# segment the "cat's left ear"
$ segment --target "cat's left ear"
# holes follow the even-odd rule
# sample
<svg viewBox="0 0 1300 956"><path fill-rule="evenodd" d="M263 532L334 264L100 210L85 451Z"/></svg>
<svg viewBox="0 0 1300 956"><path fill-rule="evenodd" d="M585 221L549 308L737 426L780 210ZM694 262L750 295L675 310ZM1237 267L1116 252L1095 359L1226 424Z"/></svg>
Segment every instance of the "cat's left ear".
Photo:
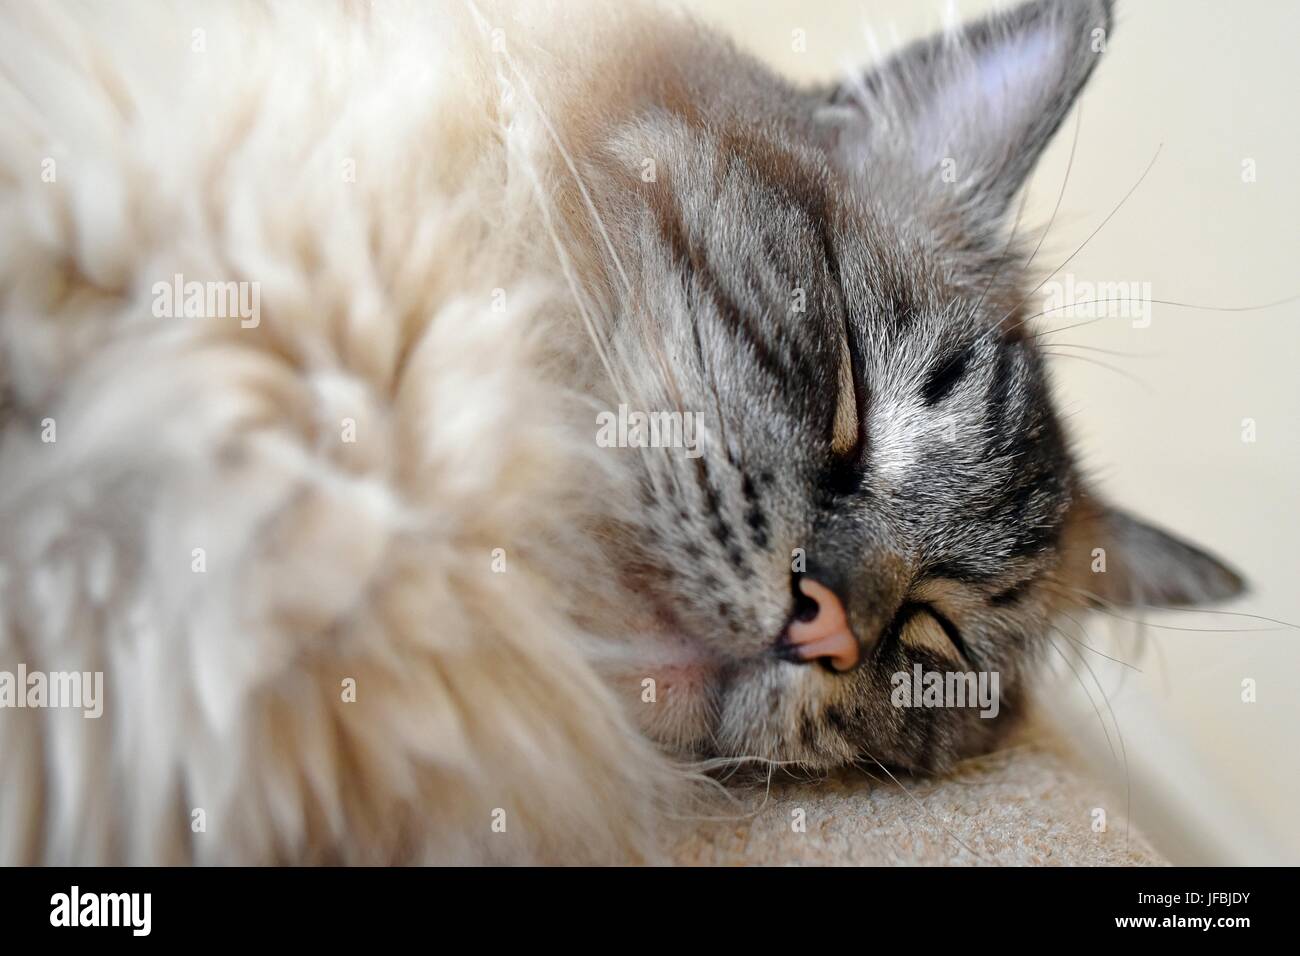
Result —
<svg viewBox="0 0 1300 956"><path fill-rule="evenodd" d="M1207 604L1238 596L1247 589L1243 578L1226 564L1199 547L1131 515L1086 496L1077 501L1068 522L1062 549L1062 566L1057 575L1086 603L1163 606Z"/></svg>
<svg viewBox="0 0 1300 956"><path fill-rule="evenodd" d="M911 44L876 71L845 83L826 96L817 118L830 129L838 161L868 179L879 176L882 183L898 183L899 174L916 177L920 186L942 192L987 217L1001 217L1078 96L1109 42L1112 20L1112 0L1036 0L963 28Z"/></svg>

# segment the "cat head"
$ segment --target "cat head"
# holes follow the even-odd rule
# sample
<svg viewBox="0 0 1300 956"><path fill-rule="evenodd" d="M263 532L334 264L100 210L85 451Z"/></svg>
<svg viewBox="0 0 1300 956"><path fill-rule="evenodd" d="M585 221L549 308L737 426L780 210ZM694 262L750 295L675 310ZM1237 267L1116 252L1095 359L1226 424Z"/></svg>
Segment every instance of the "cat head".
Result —
<svg viewBox="0 0 1300 956"><path fill-rule="evenodd" d="M1112 508L1088 492L1059 418L1027 302L1033 289L1027 244L1015 231L1015 200L1040 155L1088 81L1111 35L1109 2L1040 0L908 47L876 70L830 90L796 91L720 42L695 35L655 57L655 75L625 114L600 129L598 157L587 161L603 233L597 238L610 313L608 399L652 418L622 417L626 444L663 444L675 421L665 417L656 443L653 415L683 412L687 440L696 426L698 442L621 451L638 494L614 553L628 586L652 601L654 622L635 635L658 701L644 710L653 735L695 752L789 760L819 767L871 758L906 767L940 767L991 742L1001 717L1013 711L1058 614L1097 604L1176 604L1223 599L1242 590L1238 576L1201 551ZM985 707L900 704L900 673L910 682L919 664L923 672L997 674L998 719Z"/></svg>

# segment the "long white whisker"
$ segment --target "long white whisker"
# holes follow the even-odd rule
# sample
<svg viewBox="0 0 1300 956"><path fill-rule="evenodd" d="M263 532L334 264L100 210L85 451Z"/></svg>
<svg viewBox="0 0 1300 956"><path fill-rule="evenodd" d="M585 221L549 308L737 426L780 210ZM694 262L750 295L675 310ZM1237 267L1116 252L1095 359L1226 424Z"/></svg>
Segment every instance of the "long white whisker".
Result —
<svg viewBox="0 0 1300 956"><path fill-rule="evenodd" d="M951 830L936 816L882 763L870 753L864 750L867 755L917 806L951 838L970 853L978 860L985 862L992 862L977 852Z"/></svg>
<svg viewBox="0 0 1300 956"><path fill-rule="evenodd" d="M1114 217L1145 179L1153 167L1163 147L1162 142L1157 148L1148 165L1139 178L1119 202L1083 242L1059 265L1032 289L997 323L999 326L1027 301L1036 292L1075 258L1108 223ZM1010 328L1017 328L1024 324L1023 320Z"/></svg>
<svg viewBox="0 0 1300 956"><path fill-rule="evenodd" d="M1089 702L1093 707L1104 734L1113 759L1118 759L1106 722L1099 707L1094 701L1090 692L1078 671L1068 657L1048 635L1048 644L1061 656L1083 690ZM1053 625L1052 630L1059 630Z"/></svg>
<svg viewBox="0 0 1300 956"><path fill-rule="evenodd" d="M1076 654L1081 662L1088 671L1104 700L1118 739L1125 777L1126 806L1125 819L1125 832L1126 846L1129 838L1129 822L1131 814L1131 777L1123 735L1112 705L1099 678L1085 657L1076 650ZM1068 637L1063 630L1057 628L1058 632Z"/></svg>

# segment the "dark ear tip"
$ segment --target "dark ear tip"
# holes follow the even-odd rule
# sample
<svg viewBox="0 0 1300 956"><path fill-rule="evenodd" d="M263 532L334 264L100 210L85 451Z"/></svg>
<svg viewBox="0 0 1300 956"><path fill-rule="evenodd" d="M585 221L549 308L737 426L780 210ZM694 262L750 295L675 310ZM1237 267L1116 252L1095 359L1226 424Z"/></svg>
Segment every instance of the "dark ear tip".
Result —
<svg viewBox="0 0 1300 956"><path fill-rule="evenodd" d="M1101 0L1102 15L1103 21L1102 25L1108 36L1111 32L1113 28L1115 20L1115 0Z"/></svg>
<svg viewBox="0 0 1300 956"><path fill-rule="evenodd" d="M1249 582L1238 572L1233 568L1220 562L1216 562L1215 573L1216 580L1207 584L1207 601L1223 601L1239 597L1249 593L1250 589Z"/></svg>
<svg viewBox="0 0 1300 956"><path fill-rule="evenodd" d="M1105 31L1108 39L1115 23L1115 0L1050 0L1058 16L1066 18L1071 22L1090 29L1099 27Z"/></svg>
<svg viewBox="0 0 1300 956"><path fill-rule="evenodd" d="M1195 554L1195 588L1190 590L1177 602L1190 606L1199 606L1224 602L1245 595L1250 589L1248 581L1235 569L1222 561L1198 548L1187 545L1188 549Z"/></svg>
<svg viewBox="0 0 1300 956"><path fill-rule="evenodd" d="M1079 6L1086 11L1085 15L1092 21L1091 25L1103 29L1108 40L1113 30L1115 19L1115 0L1082 0Z"/></svg>

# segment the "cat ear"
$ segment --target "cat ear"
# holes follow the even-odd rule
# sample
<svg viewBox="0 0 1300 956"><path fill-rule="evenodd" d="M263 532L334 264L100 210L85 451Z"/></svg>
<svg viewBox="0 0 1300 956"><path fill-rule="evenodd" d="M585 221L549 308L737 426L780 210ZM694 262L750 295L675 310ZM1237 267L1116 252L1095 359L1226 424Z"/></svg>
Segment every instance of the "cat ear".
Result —
<svg viewBox="0 0 1300 956"><path fill-rule="evenodd" d="M1196 546L1121 511L1090 502L1084 505L1085 517L1073 523L1070 546L1065 553L1068 578L1086 601L1090 597L1112 604L1169 606L1211 603L1238 596L1247 589L1244 580L1227 565Z"/></svg>
<svg viewBox="0 0 1300 956"><path fill-rule="evenodd" d="M830 97L830 106L818 111L818 118L834 127L838 160L869 178L873 169L908 172L990 217L1002 215L1074 102L1106 47L1111 29L1111 0L1036 0L963 28L912 44L873 73L840 86Z"/></svg>

